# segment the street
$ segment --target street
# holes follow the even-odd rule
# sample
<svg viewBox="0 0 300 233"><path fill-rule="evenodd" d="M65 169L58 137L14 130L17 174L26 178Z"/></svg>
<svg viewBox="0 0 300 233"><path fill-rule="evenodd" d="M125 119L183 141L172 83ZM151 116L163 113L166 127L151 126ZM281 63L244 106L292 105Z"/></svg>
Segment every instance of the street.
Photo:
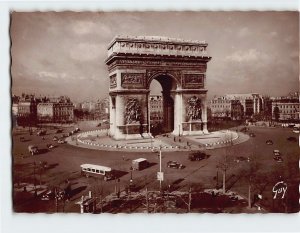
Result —
<svg viewBox="0 0 300 233"><path fill-rule="evenodd" d="M132 152L104 151L88 149L72 146L68 144L59 144L51 139L56 135L54 130L48 130L44 138L35 134L31 135L27 131L20 133L13 132L13 142L14 184L15 188L23 183L39 185L44 185L49 188L63 186L66 180L70 181L72 189L70 201L57 203L53 200L41 201L39 197L33 199L31 194L14 190L14 208L16 212L79 212L79 207L74 204L82 195L87 195L88 191L92 191L96 195L103 197L116 192L116 190L125 190L129 183L131 177L135 185L141 190L159 190L159 183L156 179L156 174L159 169L159 157L157 152ZM267 211L282 212L295 212L299 209L297 205L299 196L298 192L299 174L298 170L299 150L298 143L287 141L288 137L298 137L291 129L275 128L261 128L252 126L249 133L254 133L256 137L251 137L248 141L237 145L205 151L209 157L200 161L191 161L187 158L190 152L162 152L162 170L164 174L163 189L171 188L175 191L187 191L191 188L195 191L202 191L206 189L221 189L224 169L221 164L226 165L226 191L231 190L248 199L249 185L251 183L251 198L256 194L261 194L264 198L259 202ZM80 175L80 165L86 163L107 166L120 172L119 180L104 181L100 178L84 177ZM273 200L272 187L282 179L289 184L287 192L288 202L282 204L279 200ZM151 165L142 171L130 171L131 161L138 158L146 158ZM45 149L44 153L32 156L28 151L28 145L36 145L41 149ZM167 162L174 160L184 165L184 169L167 168ZM281 151L283 159L282 163L276 162L273 158L273 152L276 148ZM37 166L41 162L46 162L49 166L43 170ZM45 146L51 142L56 147L47 151ZM251 159L242 161L236 159L236 157L245 157ZM267 140L272 140L274 144L270 145L265 144ZM24 141L20 143L19 137L25 137ZM63 135L72 129L64 129Z"/></svg>

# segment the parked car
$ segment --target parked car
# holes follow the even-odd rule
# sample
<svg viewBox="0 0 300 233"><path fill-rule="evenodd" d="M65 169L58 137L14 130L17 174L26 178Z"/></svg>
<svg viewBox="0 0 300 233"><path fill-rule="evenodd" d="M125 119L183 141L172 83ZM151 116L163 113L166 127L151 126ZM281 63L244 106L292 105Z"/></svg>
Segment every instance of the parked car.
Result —
<svg viewBox="0 0 300 233"><path fill-rule="evenodd" d="M196 151L198 152L195 152L189 155L189 160L192 161L197 161L202 160L208 158L208 155L205 153L200 151Z"/></svg>
<svg viewBox="0 0 300 233"><path fill-rule="evenodd" d="M267 140L266 143L268 145L273 145L273 141L271 140Z"/></svg>
<svg viewBox="0 0 300 233"><path fill-rule="evenodd" d="M283 162L283 160L281 156L280 155L278 156L274 156L274 160L277 162Z"/></svg>
<svg viewBox="0 0 300 233"><path fill-rule="evenodd" d="M20 137L20 142L24 142L25 141L25 137Z"/></svg>
<svg viewBox="0 0 300 233"><path fill-rule="evenodd" d="M57 128L56 133L62 133L63 131L63 129L58 129Z"/></svg>
<svg viewBox="0 0 300 233"><path fill-rule="evenodd" d="M287 140L293 142L297 142L298 141L296 137L288 137Z"/></svg>
<svg viewBox="0 0 300 233"><path fill-rule="evenodd" d="M58 141L59 138L56 136L54 136L53 139L53 141Z"/></svg>
<svg viewBox="0 0 300 233"><path fill-rule="evenodd" d="M80 128L75 128L74 132L76 133L80 131Z"/></svg>
<svg viewBox="0 0 300 233"><path fill-rule="evenodd" d="M182 169L184 168L184 166L176 161L168 161L167 163L167 167L171 168Z"/></svg>

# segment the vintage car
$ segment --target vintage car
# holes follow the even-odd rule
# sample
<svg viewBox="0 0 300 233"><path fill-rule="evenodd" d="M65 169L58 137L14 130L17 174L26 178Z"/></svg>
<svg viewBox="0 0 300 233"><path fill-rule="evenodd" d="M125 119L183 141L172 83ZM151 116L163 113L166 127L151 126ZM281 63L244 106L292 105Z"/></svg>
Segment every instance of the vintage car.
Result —
<svg viewBox="0 0 300 233"><path fill-rule="evenodd" d="M168 161L167 164L168 169L169 168L182 169L184 168L184 166L176 161Z"/></svg>

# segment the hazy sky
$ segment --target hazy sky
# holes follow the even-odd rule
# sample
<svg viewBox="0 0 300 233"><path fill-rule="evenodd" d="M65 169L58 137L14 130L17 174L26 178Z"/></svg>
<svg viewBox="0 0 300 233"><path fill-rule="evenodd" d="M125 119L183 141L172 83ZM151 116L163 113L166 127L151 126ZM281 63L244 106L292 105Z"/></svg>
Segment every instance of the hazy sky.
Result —
<svg viewBox="0 0 300 233"><path fill-rule="evenodd" d="M254 92L276 96L299 90L299 17L298 12L254 12L105 12L93 12L75 13L69 12L57 13L53 12L41 13L12 13L11 17L12 63L12 90L15 95L23 92L40 94L57 95L67 94L75 101L99 99L107 96L109 83L107 67L104 62L107 56L107 46L114 36L119 35L143 36L141 35L165 36L191 40L205 40L208 44L208 50L213 59L208 63L207 78L208 97L229 93L245 93Z"/></svg>

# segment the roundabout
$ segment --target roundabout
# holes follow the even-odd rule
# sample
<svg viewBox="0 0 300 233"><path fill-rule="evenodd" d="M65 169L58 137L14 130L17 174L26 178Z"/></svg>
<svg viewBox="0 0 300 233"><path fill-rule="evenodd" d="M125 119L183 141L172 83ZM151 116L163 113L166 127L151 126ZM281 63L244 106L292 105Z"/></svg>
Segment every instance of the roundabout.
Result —
<svg viewBox="0 0 300 233"><path fill-rule="evenodd" d="M122 140L115 140L108 136L108 130L104 129L100 130L93 130L79 133L75 136L69 137L65 140L71 145L91 149L98 150L121 151L134 151L151 152L159 150L160 148L166 151L181 151L200 150L221 148L242 143L248 140L249 136L243 133L230 130L224 130L196 136L174 136L169 134L159 135L155 137L142 139Z"/></svg>

